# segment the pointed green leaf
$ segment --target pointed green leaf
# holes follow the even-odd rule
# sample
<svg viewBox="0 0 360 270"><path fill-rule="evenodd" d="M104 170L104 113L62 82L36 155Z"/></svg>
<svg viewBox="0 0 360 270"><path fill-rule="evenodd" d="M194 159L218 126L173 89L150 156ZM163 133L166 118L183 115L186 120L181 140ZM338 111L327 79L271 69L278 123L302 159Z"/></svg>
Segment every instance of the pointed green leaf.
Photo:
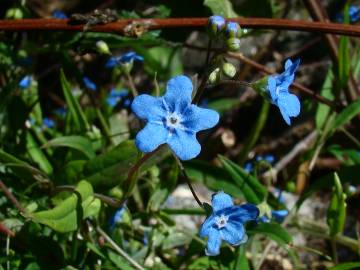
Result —
<svg viewBox="0 0 360 270"><path fill-rule="evenodd" d="M261 223L256 226L256 227L252 228L247 232L250 234L255 234L253 233L259 234L257 233L263 234L267 236L281 245L289 244L292 240L292 236L279 224L274 222L270 223Z"/></svg>
<svg viewBox="0 0 360 270"><path fill-rule="evenodd" d="M349 263L342 263L337 265L333 267L328 269L329 270L347 270L359 268L358 269L360 268L360 262L351 262Z"/></svg>
<svg viewBox="0 0 360 270"><path fill-rule="evenodd" d="M229 173L234 181L241 190L244 196L248 202L255 204L261 203L264 199L267 192L266 188L253 176L249 174L242 168L230 160L223 156L219 155L219 158L224 167Z"/></svg>
<svg viewBox="0 0 360 270"><path fill-rule="evenodd" d="M61 70L60 75L60 80L62 85L63 91L67 105L69 109L70 113L75 125L77 130L85 132L86 131L90 129L90 126L82 109L80 105L76 99L72 94L69 82L67 80L63 71L64 70Z"/></svg>
<svg viewBox="0 0 360 270"><path fill-rule="evenodd" d="M59 137L49 141L44 145L43 146L44 148L49 147L67 147L75 149L81 151L87 157L90 159L95 157L96 156L94 150L92 149L92 145L90 141L86 138L81 136L66 136L62 137Z"/></svg>
<svg viewBox="0 0 360 270"><path fill-rule="evenodd" d="M332 130L334 130L340 128L347 123L354 117L359 114L360 114L360 98L358 98L358 99L349 105L337 115L332 125Z"/></svg>

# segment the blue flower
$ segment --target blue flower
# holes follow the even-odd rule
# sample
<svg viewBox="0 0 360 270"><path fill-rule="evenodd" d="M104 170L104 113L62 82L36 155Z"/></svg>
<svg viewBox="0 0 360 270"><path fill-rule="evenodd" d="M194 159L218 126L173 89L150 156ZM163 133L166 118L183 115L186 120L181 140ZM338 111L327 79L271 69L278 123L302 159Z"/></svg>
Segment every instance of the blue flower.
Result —
<svg viewBox="0 0 360 270"><path fill-rule="evenodd" d="M66 14L63 12L59 10L55 10L54 12L53 10L52 16L53 18L60 19L66 19L68 18Z"/></svg>
<svg viewBox="0 0 360 270"><path fill-rule="evenodd" d="M212 34L214 35L218 35L224 29L226 21L225 20L222 16L216 15L212 15L214 16L209 17L208 25Z"/></svg>
<svg viewBox="0 0 360 270"><path fill-rule="evenodd" d="M120 90L113 88L110 92L106 99L107 104L111 107L115 107L118 102L123 98L127 96L129 92L127 89L122 89Z"/></svg>
<svg viewBox="0 0 360 270"><path fill-rule="evenodd" d="M115 56L110 58L105 65L106 68L112 68L120 64L126 64L134 62L132 61L137 61L141 62L145 59L143 57L132 51L129 52L119 56Z"/></svg>
<svg viewBox="0 0 360 270"><path fill-rule="evenodd" d="M119 208L111 218L109 222L110 228L110 229L114 229L115 225L120 222L121 222L123 215L126 209L126 206L123 206Z"/></svg>
<svg viewBox="0 0 360 270"><path fill-rule="evenodd" d="M275 160L274 156L270 154L268 154L264 156L260 155L256 157L256 161L265 161L270 164L272 164Z"/></svg>
<svg viewBox="0 0 360 270"><path fill-rule="evenodd" d="M246 162L244 166L244 170L248 173L250 173L253 169L253 164L250 162Z"/></svg>
<svg viewBox="0 0 360 270"><path fill-rule="evenodd" d="M226 25L225 32L227 36L227 37L231 37L236 38L234 37L239 37L241 33L241 29L238 23L234 22L228 22Z"/></svg>
<svg viewBox="0 0 360 270"><path fill-rule="evenodd" d="M349 8L349 18L351 23L354 23L360 20L360 8L359 6L351 5ZM336 17L336 21L338 22L342 22L344 21L344 17L343 13L338 13Z"/></svg>
<svg viewBox="0 0 360 270"><path fill-rule="evenodd" d="M161 97L154 97L147 95L141 95L136 97L132 103L131 109L137 117L148 121L146 125L136 136L136 145L139 150L147 153L153 151L162 144L166 143L176 155L182 160L188 160L197 156L201 152L201 147L196 138L196 132L214 127L219 122L219 116L217 112L209 109L203 109L191 103L193 86L191 81L188 77L181 75L173 78L168 81L165 95Z"/></svg>
<svg viewBox="0 0 360 270"><path fill-rule="evenodd" d="M290 126L291 122L290 117L295 117L299 115L300 111L300 102L297 96L293 94L289 93L289 87L294 80L295 73L299 66L300 60L296 60L293 64L289 58L285 64L285 70L282 74L269 76L268 79L267 89L269 92L272 103L278 106L283 117L286 123Z"/></svg>
<svg viewBox="0 0 360 270"><path fill-rule="evenodd" d="M47 128L51 128L50 129L55 127L55 123L54 120L53 120L49 118L45 117L44 119L43 117L43 127Z"/></svg>
<svg viewBox="0 0 360 270"><path fill-rule="evenodd" d="M25 89L29 88L31 86L32 80L32 76L28 75L24 77L20 80L20 81L18 85L19 87L20 88L24 90Z"/></svg>
<svg viewBox="0 0 360 270"><path fill-rule="evenodd" d="M276 221L280 223L284 221L284 220L288 215L289 214L288 210L284 209L282 210L274 210L270 213L272 213L272 218Z"/></svg>
<svg viewBox="0 0 360 270"><path fill-rule="evenodd" d="M98 90L97 89L97 87L95 83L91 81L88 77L84 76L83 79L83 81L86 87L91 90L94 91Z"/></svg>
<svg viewBox="0 0 360 270"><path fill-rule="evenodd" d="M215 256L219 254L222 240L234 246L242 244L247 241L247 237L244 226L244 223L252 220L256 220L259 214L259 209L255 206L251 204L245 204L238 206L234 205L231 197L223 192L218 193L213 195L212 201L213 213L206 219L201 228L200 233L200 237L208 237L206 250L205 251L207 256Z"/></svg>

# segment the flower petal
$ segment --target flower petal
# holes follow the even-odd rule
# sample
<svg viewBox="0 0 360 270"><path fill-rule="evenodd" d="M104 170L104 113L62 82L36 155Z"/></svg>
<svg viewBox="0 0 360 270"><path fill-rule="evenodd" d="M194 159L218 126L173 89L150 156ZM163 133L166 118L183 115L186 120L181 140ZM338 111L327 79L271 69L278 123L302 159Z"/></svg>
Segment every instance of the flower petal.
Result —
<svg viewBox="0 0 360 270"><path fill-rule="evenodd" d="M227 194L222 191L220 191L212 196L212 203L213 211L215 212L220 211L226 208L232 207L233 205L233 201L230 195Z"/></svg>
<svg viewBox="0 0 360 270"><path fill-rule="evenodd" d="M268 83L267 88L270 94L272 101L275 103L277 99L276 90L277 85L276 80L277 79L273 76L269 76L268 79Z"/></svg>
<svg viewBox="0 0 360 270"><path fill-rule="evenodd" d="M167 113L165 108L163 104L162 98L156 98L149 95L144 94L136 97L132 103L131 108L134 113L137 117L150 121L163 121L163 118L166 117Z"/></svg>
<svg viewBox="0 0 360 270"><path fill-rule="evenodd" d="M299 115L301 107L300 102L297 96L293 94L287 93L289 94L284 94L279 97L278 104L280 104L286 108L286 110L287 114L291 117L295 117Z"/></svg>
<svg viewBox="0 0 360 270"><path fill-rule="evenodd" d="M135 142L136 145L139 150L146 153L151 152L157 148L157 147L166 142L166 140L168 136L169 131L163 126L158 124L151 123L147 123L145 127L138 133L136 137Z"/></svg>
<svg viewBox="0 0 360 270"><path fill-rule="evenodd" d="M240 223L233 223L229 222L220 232L221 238L228 243L232 245L238 245L245 242L243 242L243 241L245 234L246 236L244 226Z"/></svg>
<svg viewBox="0 0 360 270"><path fill-rule="evenodd" d="M242 223L245 223L252 220L256 220L259 214L259 210L255 205L247 203L239 206L236 206L232 207L227 210L227 214L229 215L229 222L234 221Z"/></svg>
<svg viewBox="0 0 360 270"><path fill-rule="evenodd" d="M219 114L215 111L214 110L201 108L195 105L192 105L187 107L183 114L183 117L185 121L182 122L185 127L195 133L202 130L208 129L213 127L218 123L219 119Z"/></svg>
<svg viewBox="0 0 360 270"><path fill-rule="evenodd" d="M209 232L208 240L207 242L207 246L205 250L206 255L209 256L215 256L219 254L220 252L221 241L221 237L219 232L217 229L213 228L211 228Z"/></svg>
<svg viewBox="0 0 360 270"><path fill-rule="evenodd" d="M298 59L293 62L289 59L288 59L285 64L285 72L283 72L289 75L290 75L294 74L297 70L300 64L300 59Z"/></svg>
<svg viewBox="0 0 360 270"><path fill-rule="evenodd" d="M191 103L193 86L191 80L187 76L182 75L171 78L168 82L165 95L163 96L165 100L171 111L171 112L175 112L182 113L185 108Z"/></svg>
<svg viewBox="0 0 360 270"><path fill-rule="evenodd" d="M210 230L214 224L215 222L215 217L214 215L210 215L210 216L206 218L206 219L202 225L199 233L200 237L205 237L209 235Z"/></svg>
<svg viewBox="0 0 360 270"><path fill-rule="evenodd" d="M196 136L194 133L190 133L183 130L177 129L176 128L168 139L167 142L172 151L174 152L176 156L182 160L188 160L196 157L200 153L201 149L201 147L196 138Z"/></svg>
<svg viewBox="0 0 360 270"><path fill-rule="evenodd" d="M282 115L283 118L288 125L291 125L291 121L286 109L287 108L283 106L285 105L279 104L278 105L278 106Z"/></svg>

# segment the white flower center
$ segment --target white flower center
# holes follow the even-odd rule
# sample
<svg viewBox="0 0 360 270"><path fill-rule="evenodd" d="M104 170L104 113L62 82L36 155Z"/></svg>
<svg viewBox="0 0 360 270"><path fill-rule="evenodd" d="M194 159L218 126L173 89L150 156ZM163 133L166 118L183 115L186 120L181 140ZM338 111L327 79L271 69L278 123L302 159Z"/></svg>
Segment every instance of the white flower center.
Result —
<svg viewBox="0 0 360 270"><path fill-rule="evenodd" d="M166 126L171 129L179 128L182 127L181 122L182 120L180 115L179 115L175 112L172 113L167 115L169 116L166 117Z"/></svg>
<svg viewBox="0 0 360 270"><path fill-rule="evenodd" d="M229 217L222 214L221 216L216 216L215 221L216 219L216 223L219 229L220 229L226 226L226 225L228 221Z"/></svg>

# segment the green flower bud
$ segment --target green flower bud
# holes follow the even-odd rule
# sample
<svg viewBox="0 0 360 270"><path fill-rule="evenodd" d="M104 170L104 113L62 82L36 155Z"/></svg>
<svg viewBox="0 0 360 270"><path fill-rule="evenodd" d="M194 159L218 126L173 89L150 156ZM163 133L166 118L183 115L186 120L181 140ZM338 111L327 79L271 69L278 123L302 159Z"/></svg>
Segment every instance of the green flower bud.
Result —
<svg viewBox="0 0 360 270"><path fill-rule="evenodd" d="M233 51L238 51L240 47L240 39L236 38L228 38L226 42L226 47L227 45L228 50Z"/></svg>
<svg viewBox="0 0 360 270"><path fill-rule="evenodd" d="M7 10L5 17L7 19L22 19L24 14L22 10L18 8L11 8Z"/></svg>
<svg viewBox="0 0 360 270"><path fill-rule="evenodd" d="M268 80L269 76L266 76L261 79L253 83L252 84L252 88L259 94L268 100L270 100L269 92L267 87L268 83Z"/></svg>
<svg viewBox="0 0 360 270"><path fill-rule="evenodd" d="M222 70L225 75L230 78L233 78L236 74L236 69L234 65L230 63L224 63L222 67Z"/></svg>
<svg viewBox="0 0 360 270"><path fill-rule="evenodd" d="M259 217L264 216L262 215L266 215L269 218L271 218L272 214L271 216L271 207L268 205L266 201L263 201L263 202L257 205L257 206L259 210Z"/></svg>
<svg viewBox="0 0 360 270"><path fill-rule="evenodd" d="M208 78L209 83L213 84L217 84L220 80L220 68L216 68L214 71L213 70L209 76L209 80Z"/></svg>
<svg viewBox="0 0 360 270"><path fill-rule="evenodd" d="M111 54L111 53L107 44L107 43L101 40L100 40L96 42L96 47L98 52L102 54Z"/></svg>

